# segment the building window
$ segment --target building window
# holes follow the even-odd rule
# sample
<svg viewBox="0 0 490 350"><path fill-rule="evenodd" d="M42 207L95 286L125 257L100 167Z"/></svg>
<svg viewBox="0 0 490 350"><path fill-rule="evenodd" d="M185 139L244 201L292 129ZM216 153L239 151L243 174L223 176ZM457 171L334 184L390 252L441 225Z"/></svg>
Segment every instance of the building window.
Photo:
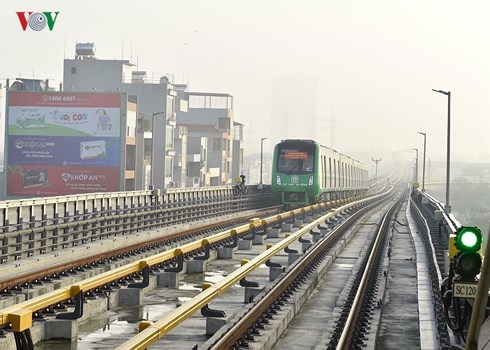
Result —
<svg viewBox="0 0 490 350"><path fill-rule="evenodd" d="M222 130L229 130L230 128L230 119L228 118L219 118L218 123L218 128Z"/></svg>
<svg viewBox="0 0 490 350"><path fill-rule="evenodd" d="M166 157L165 160L165 177L170 178L172 177L172 158L170 157Z"/></svg>
<svg viewBox="0 0 490 350"><path fill-rule="evenodd" d="M126 170L135 170L136 156L136 146L134 145L126 145Z"/></svg>
<svg viewBox="0 0 490 350"><path fill-rule="evenodd" d="M166 130L166 148L173 149L174 149L174 128L172 127L167 127Z"/></svg>
<svg viewBox="0 0 490 350"><path fill-rule="evenodd" d="M76 74L76 67L71 67L71 74Z"/></svg>

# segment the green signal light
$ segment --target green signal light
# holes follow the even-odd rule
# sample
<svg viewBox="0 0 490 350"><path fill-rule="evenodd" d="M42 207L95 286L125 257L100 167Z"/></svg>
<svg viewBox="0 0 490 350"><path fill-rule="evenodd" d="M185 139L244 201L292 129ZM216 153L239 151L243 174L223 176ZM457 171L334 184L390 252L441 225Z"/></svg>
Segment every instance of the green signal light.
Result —
<svg viewBox="0 0 490 350"><path fill-rule="evenodd" d="M457 249L461 251L474 252L480 250L482 241L482 235L480 230L476 227L468 227L464 226L459 229L456 233L455 245Z"/></svg>
<svg viewBox="0 0 490 350"><path fill-rule="evenodd" d="M478 251L481 249L482 241L482 232L476 227L462 226L456 231L454 245L458 251L454 261L454 272L464 281L475 281L477 276L480 272L482 263L482 257Z"/></svg>
<svg viewBox="0 0 490 350"><path fill-rule="evenodd" d="M462 233L461 239L461 243L465 246L469 248L473 247L477 244L478 238L477 240L477 236L474 232L470 231L465 231L467 232Z"/></svg>

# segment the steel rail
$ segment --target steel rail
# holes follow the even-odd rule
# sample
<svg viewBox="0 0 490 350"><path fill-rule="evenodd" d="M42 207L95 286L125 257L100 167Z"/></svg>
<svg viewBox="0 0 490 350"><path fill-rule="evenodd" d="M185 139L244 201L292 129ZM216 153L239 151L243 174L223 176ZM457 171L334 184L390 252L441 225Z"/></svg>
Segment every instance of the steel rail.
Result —
<svg viewBox="0 0 490 350"><path fill-rule="evenodd" d="M209 287L187 302L165 316L161 319L115 349L144 349L155 342L214 299L219 296L272 257L311 230L320 225L330 218L342 211L351 207L383 197L386 193L364 199L358 200L352 203L344 204L340 207L335 209L331 209L326 215L304 226L297 231L271 247L228 275L223 279ZM291 212L299 214L303 214L307 211L304 207ZM279 214L276 219L281 219L284 214ZM307 208L319 206L319 204ZM267 220L262 220L263 223Z"/></svg>
<svg viewBox="0 0 490 350"><path fill-rule="evenodd" d="M352 340L355 326L362 308L362 303L366 293L368 280L373 272L374 265L380 254L382 254L381 250L383 247L384 240L390 224L390 220L393 214L397 209L405 196L403 194L386 212L383 217L382 221L377 230L375 241L364 270L353 302L351 308L340 337L337 343L336 350L345 350L350 349L350 344Z"/></svg>
<svg viewBox="0 0 490 350"><path fill-rule="evenodd" d="M126 265L60 289L4 309L0 311L0 326L12 322L12 327L15 332L20 332L32 326L32 312L42 309L59 302L75 296L79 293L93 289L137 272L143 269L147 266L152 266L175 258L181 255L206 247L206 246L248 231L266 226L275 222L281 222L309 212L327 207L330 203L321 203L305 208L300 208L284 213L278 214L266 219L250 219L249 223L238 227L215 234L203 239L200 239L146 258L130 263ZM210 292L215 289L210 288ZM343 202L347 200L336 201Z"/></svg>

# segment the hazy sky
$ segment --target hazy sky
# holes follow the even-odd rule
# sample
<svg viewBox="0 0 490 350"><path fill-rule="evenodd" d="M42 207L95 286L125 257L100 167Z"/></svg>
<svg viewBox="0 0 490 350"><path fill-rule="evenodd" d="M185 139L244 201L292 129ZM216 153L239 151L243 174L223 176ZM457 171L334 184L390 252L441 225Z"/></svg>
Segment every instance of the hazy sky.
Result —
<svg viewBox="0 0 490 350"><path fill-rule="evenodd" d="M246 153L259 151L261 137L266 137L270 134L271 90L273 80L287 76L315 77L317 82L317 123L325 129L324 144L330 140L329 120L334 110L336 118L335 147L345 153L363 151L368 162L370 157L388 157L390 152L418 147L423 149L423 137L416 131L425 131L428 135L428 158L445 159L446 141L447 98L430 90L434 88L452 91L452 159L490 162L490 26L488 1L408 1L388 0L366 1L359 0L277 1L262 0L234 1L227 0L187 1L29 0L18 1L2 1L0 15L2 26L2 54L0 60L0 79L22 77L50 78L56 87L62 79L63 57L74 58L75 42L96 42L96 57L103 59L131 59L139 64L139 69L149 72L175 74L176 83L189 79L193 91L227 92L235 96L235 119L245 124ZM61 11L52 31L22 31L15 11ZM298 137L308 137L309 115L298 116ZM266 140L264 146L272 148L273 140Z"/></svg>

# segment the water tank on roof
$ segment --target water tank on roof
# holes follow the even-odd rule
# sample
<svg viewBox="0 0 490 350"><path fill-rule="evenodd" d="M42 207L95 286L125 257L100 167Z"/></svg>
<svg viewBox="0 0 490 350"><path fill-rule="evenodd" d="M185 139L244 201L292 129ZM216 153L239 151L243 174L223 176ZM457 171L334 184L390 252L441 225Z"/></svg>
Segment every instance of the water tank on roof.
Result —
<svg viewBox="0 0 490 350"><path fill-rule="evenodd" d="M76 46L76 56L95 56L95 44L93 43L77 43Z"/></svg>

